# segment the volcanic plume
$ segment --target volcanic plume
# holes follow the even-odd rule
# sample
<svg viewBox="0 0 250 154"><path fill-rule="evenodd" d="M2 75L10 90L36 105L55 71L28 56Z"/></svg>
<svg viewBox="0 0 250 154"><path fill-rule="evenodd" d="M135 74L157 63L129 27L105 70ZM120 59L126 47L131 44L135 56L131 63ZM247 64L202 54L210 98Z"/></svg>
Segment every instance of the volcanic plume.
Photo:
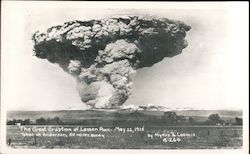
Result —
<svg viewBox="0 0 250 154"><path fill-rule="evenodd" d="M49 62L58 64L64 71L72 75L76 79L77 85L77 89L81 98L82 102L95 108L111 108L116 107L124 103L128 98L131 93L132 83L130 76L138 69L145 67L149 67L167 57L172 57L181 53L184 48L188 45L185 39L186 32L192 28L180 21L171 20L164 18L159 18L135 16L123 16L96 20L82 21L75 21L67 22L62 25L55 26L48 28L46 32L36 32L33 36L35 56L42 59L47 59Z"/></svg>

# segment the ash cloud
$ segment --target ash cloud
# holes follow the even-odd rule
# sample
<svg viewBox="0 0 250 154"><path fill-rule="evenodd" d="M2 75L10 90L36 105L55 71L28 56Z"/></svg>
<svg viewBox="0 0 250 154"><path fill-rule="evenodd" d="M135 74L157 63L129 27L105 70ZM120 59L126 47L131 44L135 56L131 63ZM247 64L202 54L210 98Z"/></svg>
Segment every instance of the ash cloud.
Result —
<svg viewBox="0 0 250 154"><path fill-rule="evenodd" d="M138 68L149 67L167 57L172 57L181 53L184 48L188 45L185 39L186 32L192 28L180 21L171 20L164 18L160 18L133 16L127 16L125 17L120 17L86 21L75 21L67 22L62 25L55 26L48 28L46 32L36 32L33 36L35 56L42 59L47 59L49 62L58 64L64 71L72 75L76 79L77 85L77 89L81 98L82 102L95 108L111 108L120 106L126 101L131 93L132 87L131 74L135 73Z"/></svg>

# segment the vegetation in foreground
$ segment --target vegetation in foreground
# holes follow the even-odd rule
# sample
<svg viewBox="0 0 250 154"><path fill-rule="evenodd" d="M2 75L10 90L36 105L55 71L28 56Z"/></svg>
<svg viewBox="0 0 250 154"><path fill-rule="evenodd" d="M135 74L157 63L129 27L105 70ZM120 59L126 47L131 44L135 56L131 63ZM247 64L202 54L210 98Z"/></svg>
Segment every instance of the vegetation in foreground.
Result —
<svg viewBox="0 0 250 154"><path fill-rule="evenodd" d="M174 112L167 111L169 112L164 112L163 115L148 115L138 112L134 112L123 114L119 113L115 113L110 116L106 117L108 118L102 117L91 117L77 120L77 118L72 117L72 120L64 120L57 116L52 118L46 118L42 117L35 119L32 120L28 118L29 119L8 119L7 121L7 125L63 125L105 125L112 126L116 125L123 126L124 124L129 125L146 125L144 126L151 125L163 126L166 125L229 125L227 126L234 125L242 125L242 118L237 117L225 120L218 114L217 113L213 114L211 114L205 119L197 121L194 117L190 116L186 116L178 115Z"/></svg>

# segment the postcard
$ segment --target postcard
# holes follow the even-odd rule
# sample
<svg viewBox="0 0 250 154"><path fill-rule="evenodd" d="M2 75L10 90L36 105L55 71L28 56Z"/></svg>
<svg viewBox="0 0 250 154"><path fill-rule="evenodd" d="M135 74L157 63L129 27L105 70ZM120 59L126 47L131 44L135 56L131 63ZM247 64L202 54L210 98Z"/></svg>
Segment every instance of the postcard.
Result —
<svg viewBox="0 0 250 154"><path fill-rule="evenodd" d="M2 1L1 20L1 153L70 153L94 152L99 153L108 152L155 153L164 153L170 151L174 153L196 152L201 153L247 153L249 144L248 115L248 90L249 86L248 73L249 52L248 35L249 30L248 19L249 7L245 2L110 2L62 1Z"/></svg>

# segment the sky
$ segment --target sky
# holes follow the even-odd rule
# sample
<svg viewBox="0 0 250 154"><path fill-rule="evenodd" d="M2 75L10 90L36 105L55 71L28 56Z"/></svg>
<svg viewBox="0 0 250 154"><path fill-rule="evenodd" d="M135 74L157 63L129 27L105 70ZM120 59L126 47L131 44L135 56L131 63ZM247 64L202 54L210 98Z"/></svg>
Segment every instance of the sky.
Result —
<svg viewBox="0 0 250 154"><path fill-rule="evenodd" d="M123 15L151 15L184 21L193 28L186 35L189 46L183 50L183 53L174 57L165 59L151 67L143 68L137 71L132 77L134 84L132 94L125 104L143 105L150 104L160 105L172 108L182 108L186 107L198 109L243 109L248 102L248 89L249 85L248 78L248 16L247 7L230 3L209 4L191 3L146 3L133 5L138 3L116 3L99 5L89 2L28 2L4 2L2 11L2 25L3 29L2 33L1 66L1 102L7 110L49 110L72 109L85 109L86 107L80 100L76 87L75 79L63 71L60 67L45 60L39 59L33 56L33 44L31 37L34 32L48 28L53 25L60 24L73 20L83 20L100 18Z"/></svg>

